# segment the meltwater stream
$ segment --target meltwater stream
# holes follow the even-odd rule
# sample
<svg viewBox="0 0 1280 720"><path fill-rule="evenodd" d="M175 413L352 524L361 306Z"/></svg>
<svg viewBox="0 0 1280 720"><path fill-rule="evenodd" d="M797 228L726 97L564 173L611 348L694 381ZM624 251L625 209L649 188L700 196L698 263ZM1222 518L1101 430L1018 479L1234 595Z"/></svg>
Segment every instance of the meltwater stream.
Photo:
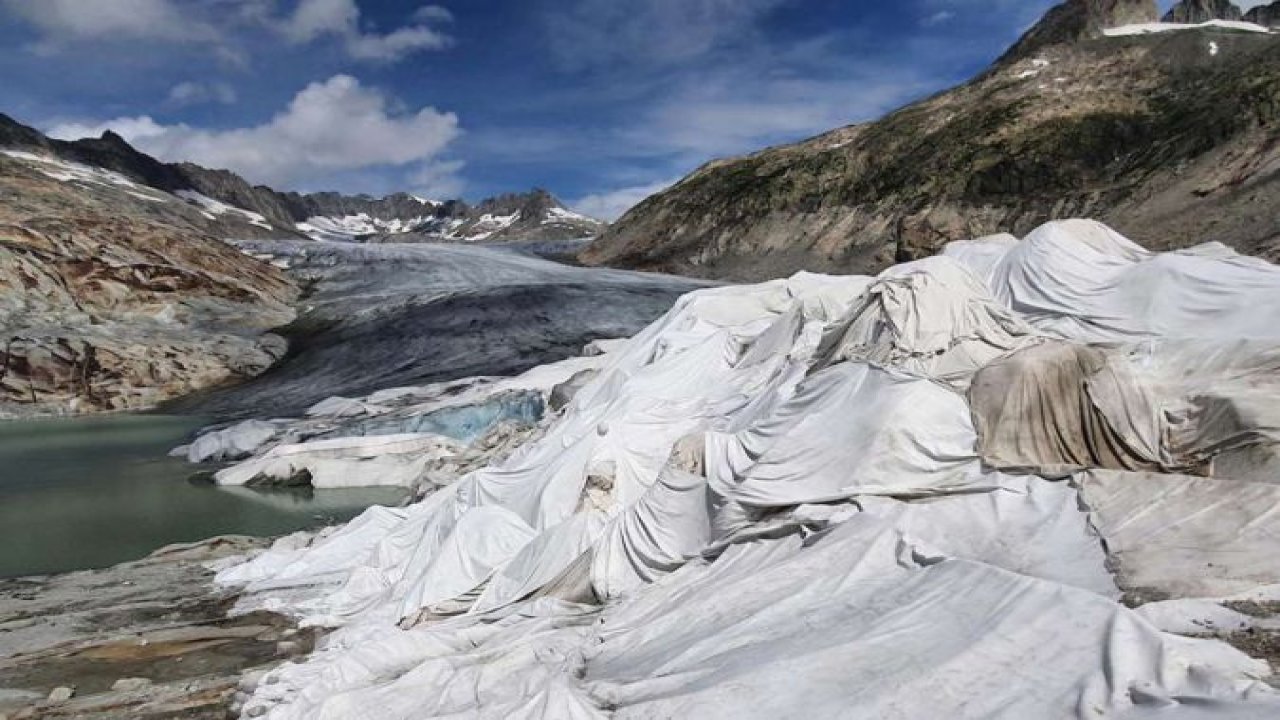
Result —
<svg viewBox="0 0 1280 720"><path fill-rule="evenodd" d="M396 504L403 496L403 490L386 488L285 493L223 488L187 481L195 467L166 453L204 423L200 418L148 415L116 415L79 418L0 422L0 578L101 567L139 558L164 545L228 534L269 536L346 520L372 504Z"/></svg>

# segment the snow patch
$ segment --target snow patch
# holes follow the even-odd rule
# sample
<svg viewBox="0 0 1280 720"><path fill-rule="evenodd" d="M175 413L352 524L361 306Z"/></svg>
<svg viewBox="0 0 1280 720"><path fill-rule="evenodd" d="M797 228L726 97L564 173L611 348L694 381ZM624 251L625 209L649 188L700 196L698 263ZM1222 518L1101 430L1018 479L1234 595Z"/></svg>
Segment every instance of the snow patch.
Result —
<svg viewBox="0 0 1280 720"><path fill-rule="evenodd" d="M64 182L77 182L107 186L116 186L130 189L126 192L136 197L153 202L165 202L169 199L156 191L139 184L116 172L86 165L62 160L54 157L16 150L0 150L5 155L13 159L24 161L32 168L51 178Z"/></svg>
<svg viewBox="0 0 1280 720"><path fill-rule="evenodd" d="M596 225L601 224L595 219L572 211L564 208L552 207L547 212L547 216L543 219L542 224L571 223L586 223Z"/></svg>
<svg viewBox="0 0 1280 720"><path fill-rule="evenodd" d="M485 240L506 229L521 219L521 212L517 211L509 215L502 215L484 214L474 223L465 239L472 242ZM451 237L447 232L445 237Z"/></svg>
<svg viewBox="0 0 1280 720"><path fill-rule="evenodd" d="M382 234L392 235L409 233L418 230L431 223L435 219L430 216L421 216L409 219L394 219L386 220L370 216L366 212L342 217L324 216L312 216L295 226L297 230L316 240L349 242L363 236ZM426 204L431 202L416 198Z"/></svg>
<svg viewBox="0 0 1280 720"><path fill-rule="evenodd" d="M1204 23L1192 24L1159 22L1132 24L1105 29L1103 34L1109 37L1118 37L1197 29L1213 28L1267 34L1271 32L1268 28L1252 23L1238 21L1212 20Z"/></svg>
<svg viewBox="0 0 1280 720"><path fill-rule="evenodd" d="M269 230L274 229L272 225L260 214L229 205L192 190L178 190L174 194L192 204L201 208L205 216L215 218L222 215L230 215L237 216L256 226Z"/></svg>

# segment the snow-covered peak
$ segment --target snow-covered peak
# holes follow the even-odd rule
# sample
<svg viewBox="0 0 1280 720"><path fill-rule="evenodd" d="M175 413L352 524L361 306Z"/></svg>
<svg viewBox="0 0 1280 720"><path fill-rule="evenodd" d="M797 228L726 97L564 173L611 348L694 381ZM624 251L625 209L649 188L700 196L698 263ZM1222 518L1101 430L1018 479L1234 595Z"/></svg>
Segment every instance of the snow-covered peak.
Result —
<svg viewBox="0 0 1280 720"><path fill-rule="evenodd" d="M416 231L431 223L436 219L432 216L423 216L407 219L392 218L388 220L372 217L366 213L339 217L313 216L295 226L298 231L316 240L349 242L364 237L374 235L395 235Z"/></svg>

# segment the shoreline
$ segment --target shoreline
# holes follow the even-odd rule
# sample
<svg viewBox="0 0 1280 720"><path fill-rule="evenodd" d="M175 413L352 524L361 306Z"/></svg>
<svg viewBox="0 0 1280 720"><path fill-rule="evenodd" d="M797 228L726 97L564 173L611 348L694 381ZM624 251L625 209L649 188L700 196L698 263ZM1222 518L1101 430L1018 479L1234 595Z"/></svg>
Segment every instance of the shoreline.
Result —
<svg viewBox="0 0 1280 720"><path fill-rule="evenodd" d="M241 682L283 661L307 654L314 648L317 630L299 630L291 619L267 611L227 616L240 593L215 586L209 564L269 546L274 539L226 535L188 544L166 546L142 559L102 569L0 580L0 719L145 717L149 720L221 720L234 714Z"/></svg>

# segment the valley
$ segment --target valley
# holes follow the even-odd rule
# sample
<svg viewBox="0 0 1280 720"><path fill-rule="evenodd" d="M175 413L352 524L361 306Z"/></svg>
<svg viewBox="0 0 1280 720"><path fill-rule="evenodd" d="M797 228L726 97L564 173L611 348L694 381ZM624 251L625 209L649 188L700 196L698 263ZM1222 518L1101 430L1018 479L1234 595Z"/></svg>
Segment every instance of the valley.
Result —
<svg viewBox="0 0 1280 720"><path fill-rule="evenodd" d="M225 18L185 5L180 42L217 44L224 65L266 36L322 68L349 62L405 92L470 92L428 62L400 75L401 53L464 53L497 80L480 104L520 125L486 126L342 75L310 83L271 119L220 125L257 98L226 85L190 83L158 105L169 114L90 123L0 121L0 719L305 720L775 718L1179 720L1268 720L1280 716L1280 355L1280 3L1239 6L1225 0L1065 0L1033 22L928 2L856 10L858 34L817 31L788 4L665 4L654 35L641 2L583 59L556 45L553 77L604 78L621 123L578 89L522 95L539 58L523 45L477 45L448 8L427 5L396 31L364 1L225 4ZM1020 35L972 78L876 118L801 139L832 86L794 73L878 29L895 41L989 42L996 24ZM733 157L713 153L763 121L788 127L787 142ZM568 15L523 8L549 27L579 29L610 9L576 4ZM679 108L638 109L627 100L682 81ZM607 178L619 189L556 195L529 181L534 167L563 189ZM31 33L66 19L32 4L20 16ZM749 89L712 72L728 56L747 68ZM657 157L705 163L672 184ZM494 158L506 158L501 176L527 192L494 192ZM384 195L313 189L325 181L349 189L404 187ZM553 128L532 122L551 105L566 109ZM70 52L53 34L28 54ZM453 199L465 176L484 185ZM771 105L742 100L782 89ZM190 160L223 157L235 171ZM620 52L643 37L641 58Z"/></svg>

